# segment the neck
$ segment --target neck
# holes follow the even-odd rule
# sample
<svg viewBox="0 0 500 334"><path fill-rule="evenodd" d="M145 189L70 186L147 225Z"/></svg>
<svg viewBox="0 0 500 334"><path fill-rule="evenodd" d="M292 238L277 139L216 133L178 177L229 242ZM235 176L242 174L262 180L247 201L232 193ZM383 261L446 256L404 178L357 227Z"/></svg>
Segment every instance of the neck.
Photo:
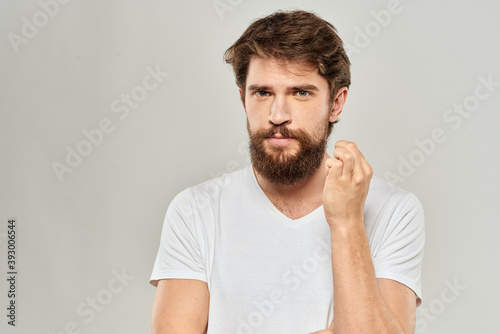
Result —
<svg viewBox="0 0 500 334"><path fill-rule="evenodd" d="M322 204L323 192L326 177L325 170L325 160L330 157L326 152L320 165L314 173L310 176L292 185L277 185L272 183L260 174L254 169L253 170L260 186L268 198L292 204L301 201L305 204L318 204L318 206Z"/></svg>

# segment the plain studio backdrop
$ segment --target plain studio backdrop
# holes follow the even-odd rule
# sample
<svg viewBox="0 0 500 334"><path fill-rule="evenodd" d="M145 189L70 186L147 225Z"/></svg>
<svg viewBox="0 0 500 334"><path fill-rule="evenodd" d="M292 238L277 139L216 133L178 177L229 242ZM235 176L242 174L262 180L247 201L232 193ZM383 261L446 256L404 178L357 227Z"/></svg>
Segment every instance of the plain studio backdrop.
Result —
<svg viewBox="0 0 500 334"><path fill-rule="evenodd" d="M352 82L346 106L330 140L330 153L335 140L346 139L357 143L377 175L418 196L426 213L426 244L423 271L423 304L418 310L417 333L499 333L498 313L500 262L498 207L500 120L500 46L498 42L500 5L499 1L384 1L294 1L204 0L190 1L2 0L0 7L0 122L1 186L0 209L0 296L2 333L149 333L150 316L155 290L148 282L159 243L164 214L171 199L184 188L249 165L245 116L230 67L222 61L223 53L252 21L276 10L298 8L313 11L335 25L347 46L352 63ZM16 327L8 326L7 224L12 217L17 221L16 286Z"/></svg>

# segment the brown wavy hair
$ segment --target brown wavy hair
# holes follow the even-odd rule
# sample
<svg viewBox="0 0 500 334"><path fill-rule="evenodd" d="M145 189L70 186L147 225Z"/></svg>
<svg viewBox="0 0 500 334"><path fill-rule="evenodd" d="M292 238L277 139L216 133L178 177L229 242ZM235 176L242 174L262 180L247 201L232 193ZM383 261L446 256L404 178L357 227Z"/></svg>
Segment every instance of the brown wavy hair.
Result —
<svg viewBox="0 0 500 334"><path fill-rule="evenodd" d="M264 58L271 58L281 61L304 61L316 67L320 75L327 80L330 90L330 105L334 100L336 92L342 87L350 87L350 62L343 45L335 27L315 14L300 10L294 11L278 11L268 16L257 20L249 26L239 39L224 52L224 60L233 67L236 84L242 91L242 97L244 101L247 75L251 57L256 56Z"/></svg>

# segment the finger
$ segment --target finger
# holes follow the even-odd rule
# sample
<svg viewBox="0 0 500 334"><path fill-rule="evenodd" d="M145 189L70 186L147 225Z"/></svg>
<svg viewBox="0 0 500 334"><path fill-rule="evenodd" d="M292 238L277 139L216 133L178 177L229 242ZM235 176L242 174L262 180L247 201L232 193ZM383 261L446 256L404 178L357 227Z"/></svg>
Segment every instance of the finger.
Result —
<svg viewBox="0 0 500 334"><path fill-rule="evenodd" d="M334 157L342 161L343 165L342 173L342 177L350 179L352 176L355 162L354 155L348 150L344 147L343 146L339 146L337 147L336 147L333 153Z"/></svg>
<svg viewBox="0 0 500 334"><path fill-rule="evenodd" d="M342 175L343 164L341 160L339 160L336 158L328 158L325 164L327 172L327 178L340 178Z"/></svg>
<svg viewBox="0 0 500 334"><path fill-rule="evenodd" d="M350 142L345 140L338 142L338 148L343 148L349 152L352 157L353 161L352 163L353 165L351 174L354 175L358 176L363 177L366 175L363 161L364 159L356 144L354 142ZM336 147L337 149L337 144Z"/></svg>
<svg viewBox="0 0 500 334"><path fill-rule="evenodd" d="M361 161L361 165L364 171L365 175L373 175L373 170L371 166L364 157L364 155L360 152L359 151Z"/></svg>

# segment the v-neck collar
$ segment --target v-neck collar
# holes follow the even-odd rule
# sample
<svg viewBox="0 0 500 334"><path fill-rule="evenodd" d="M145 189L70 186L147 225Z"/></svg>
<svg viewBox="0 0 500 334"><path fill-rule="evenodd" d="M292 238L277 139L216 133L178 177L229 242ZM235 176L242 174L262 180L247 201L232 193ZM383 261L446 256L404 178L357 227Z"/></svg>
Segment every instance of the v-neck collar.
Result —
<svg viewBox="0 0 500 334"><path fill-rule="evenodd" d="M323 205L320 206L304 216L297 219L293 219L287 216L280 211L271 201L267 196L260 186L258 182L252 166L251 165L247 168L247 172L252 184L259 196L267 207L276 215L280 217L280 218L288 223L296 225L305 223L317 215L323 212Z"/></svg>

